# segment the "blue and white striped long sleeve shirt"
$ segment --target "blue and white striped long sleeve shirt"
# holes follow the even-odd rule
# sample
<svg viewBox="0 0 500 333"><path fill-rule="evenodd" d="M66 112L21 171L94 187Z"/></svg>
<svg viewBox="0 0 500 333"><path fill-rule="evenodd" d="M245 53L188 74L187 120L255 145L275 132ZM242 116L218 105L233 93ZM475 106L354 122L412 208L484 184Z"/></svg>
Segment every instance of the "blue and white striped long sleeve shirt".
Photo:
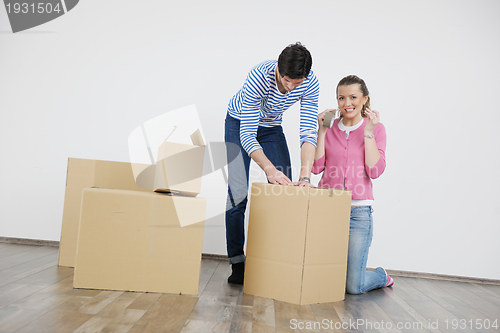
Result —
<svg viewBox="0 0 500 333"><path fill-rule="evenodd" d="M228 105L228 111L230 116L240 121L240 138L242 146L249 155L254 151L262 148L256 139L258 126L272 127L281 125L283 113L295 103L300 100L300 145L307 141L316 146L318 106L319 92L319 83L312 70L302 84L293 90L283 94L278 90L276 80L275 71L277 64L277 60L270 60L259 64L250 71L242 88L231 99Z"/></svg>

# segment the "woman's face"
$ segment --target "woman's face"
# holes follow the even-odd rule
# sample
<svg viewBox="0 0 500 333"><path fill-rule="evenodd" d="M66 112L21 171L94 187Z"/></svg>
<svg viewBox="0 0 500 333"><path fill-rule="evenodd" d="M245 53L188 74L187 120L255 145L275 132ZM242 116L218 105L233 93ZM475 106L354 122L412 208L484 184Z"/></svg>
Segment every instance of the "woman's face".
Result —
<svg viewBox="0 0 500 333"><path fill-rule="evenodd" d="M338 87L337 96L338 106L343 115L346 120L359 121L362 119L361 113L363 106L367 101L368 97L363 95L360 88L360 84L354 84L350 85L342 85Z"/></svg>

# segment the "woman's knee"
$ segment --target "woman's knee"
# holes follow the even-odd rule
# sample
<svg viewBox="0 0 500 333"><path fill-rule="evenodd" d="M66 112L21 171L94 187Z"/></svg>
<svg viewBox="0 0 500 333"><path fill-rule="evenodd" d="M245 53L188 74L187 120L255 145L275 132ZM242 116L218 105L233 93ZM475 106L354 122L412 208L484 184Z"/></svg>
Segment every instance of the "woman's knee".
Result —
<svg viewBox="0 0 500 333"><path fill-rule="evenodd" d="M349 294L358 295L364 293L361 291L361 287L360 284L353 281L346 280L346 292Z"/></svg>

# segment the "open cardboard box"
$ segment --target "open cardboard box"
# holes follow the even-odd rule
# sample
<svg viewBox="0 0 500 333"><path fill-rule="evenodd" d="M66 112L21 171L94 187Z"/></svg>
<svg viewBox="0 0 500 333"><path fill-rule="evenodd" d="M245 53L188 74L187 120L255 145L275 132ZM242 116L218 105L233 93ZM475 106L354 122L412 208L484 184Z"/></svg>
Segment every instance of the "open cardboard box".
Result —
<svg viewBox="0 0 500 333"><path fill-rule="evenodd" d="M81 288L151 292L198 295L206 200L201 198L172 195L161 193L91 188L83 190L81 214L74 277L74 288Z"/></svg>
<svg viewBox="0 0 500 333"><path fill-rule="evenodd" d="M246 266L244 284L244 293L269 298L296 304L306 304L341 301L345 296L345 288L351 200L352 192L344 190L286 186L258 183L253 183L252 187L248 228Z"/></svg>
<svg viewBox="0 0 500 333"><path fill-rule="evenodd" d="M206 203L204 199L194 197L200 192L205 147L200 130L196 130L190 137L192 144L178 142L180 137L192 132L199 122L193 121L193 116L198 119L195 106L189 106L150 120L134 130L129 137L129 150L132 163L69 159L59 258L59 265L75 267L75 288L87 288L197 294ZM173 130L166 140L162 140L165 129L173 126ZM158 153L154 161L151 147L157 147ZM152 191L182 194L177 196Z"/></svg>
<svg viewBox="0 0 500 333"><path fill-rule="evenodd" d="M201 191L201 184L205 146L200 131L196 130L191 136L192 145L163 141L158 150L158 163L152 165L146 164L68 158L68 164L63 215L58 266L75 267L76 246L78 237L78 227L83 189L92 187L149 192L155 191L160 192L169 192L191 196L196 196Z"/></svg>

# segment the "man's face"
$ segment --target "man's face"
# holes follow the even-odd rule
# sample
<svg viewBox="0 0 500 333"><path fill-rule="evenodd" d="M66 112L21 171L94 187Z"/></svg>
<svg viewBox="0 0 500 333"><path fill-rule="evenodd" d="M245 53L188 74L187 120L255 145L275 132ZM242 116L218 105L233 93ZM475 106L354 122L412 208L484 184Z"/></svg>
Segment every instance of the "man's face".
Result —
<svg viewBox="0 0 500 333"><path fill-rule="evenodd" d="M305 78L297 79L292 79L287 76L282 76L284 77L280 77L281 82L284 87L287 91L292 91L299 86L304 82Z"/></svg>

